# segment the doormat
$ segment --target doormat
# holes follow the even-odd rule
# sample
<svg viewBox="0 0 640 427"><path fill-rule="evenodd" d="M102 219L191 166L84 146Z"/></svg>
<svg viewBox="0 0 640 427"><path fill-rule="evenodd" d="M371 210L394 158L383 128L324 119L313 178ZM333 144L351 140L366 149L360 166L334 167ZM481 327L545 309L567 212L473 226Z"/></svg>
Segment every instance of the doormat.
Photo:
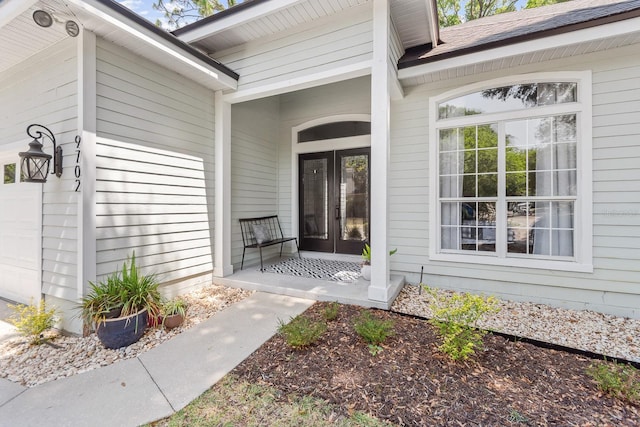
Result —
<svg viewBox="0 0 640 427"><path fill-rule="evenodd" d="M322 259L304 258L300 259L296 258L292 258L267 267L264 271L271 273L333 281L343 283L355 283L360 276L360 264L357 262L337 261Z"/></svg>

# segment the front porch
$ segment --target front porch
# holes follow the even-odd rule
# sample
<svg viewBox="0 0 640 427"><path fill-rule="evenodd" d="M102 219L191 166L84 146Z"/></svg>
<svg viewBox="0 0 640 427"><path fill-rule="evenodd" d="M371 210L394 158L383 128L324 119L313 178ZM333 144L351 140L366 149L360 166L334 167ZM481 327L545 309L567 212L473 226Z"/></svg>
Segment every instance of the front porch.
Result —
<svg viewBox="0 0 640 427"><path fill-rule="evenodd" d="M340 303L383 309L389 309L395 299L405 283L403 276L392 274L389 280L390 297L386 302L369 299L368 290L370 282L358 277L353 280L340 281L299 276L268 271L273 267L290 258L285 257L281 258L274 257L265 262L265 273L261 272L258 264L247 266L242 270L236 270L232 275L224 277L218 277L214 279L215 283L226 286L246 289L321 301L336 301ZM303 260L311 258L317 254L302 252ZM355 262L359 261L359 257L347 257L347 260ZM341 256L341 261L345 261L345 256Z"/></svg>

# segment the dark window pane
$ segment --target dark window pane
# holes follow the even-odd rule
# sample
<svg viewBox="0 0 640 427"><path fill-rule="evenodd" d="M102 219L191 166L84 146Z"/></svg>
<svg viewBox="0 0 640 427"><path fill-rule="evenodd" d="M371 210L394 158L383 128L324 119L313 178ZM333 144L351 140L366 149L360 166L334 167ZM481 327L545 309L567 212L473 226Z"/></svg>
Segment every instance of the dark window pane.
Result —
<svg viewBox="0 0 640 427"><path fill-rule="evenodd" d="M476 151L465 151L464 154L464 173L476 173Z"/></svg>
<svg viewBox="0 0 640 427"><path fill-rule="evenodd" d="M477 155L478 157L478 173L497 172L498 168L498 149L487 149L485 150L479 150Z"/></svg>
<svg viewBox="0 0 640 427"><path fill-rule="evenodd" d="M340 138L353 136L366 135L371 134L371 127L370 122L352 121L345 121L343 122L337 122L320 125L306 129L298 133L298 142L301 143L312 141Z"/></svg>
<svg viewBox="0 0 640 427"><path fill-rule="evenodd" d="M463 197L476 197L476 176L474 175L464 175L463 178Z"/></svg>
<svg viewBox="0 0 640 427"><path fill-rule="evenodd" d="M526 196L526 172L521 172L517 173L506 173L506 196Z"/></svg>
<svg viewBox="0 0 640 427"><path fill-rule="evenodd" d="M484 175L478 175L478 197L497 197L497 174L486 174Z"/></svg>
<svg viewBox="0 0 640 427"><path fill-rule="evenodd" d="M328 172L327 167L327 159L312 159L303 161L303 171L304 193L303 197L304 205L304 238L328 239L328 219L327 215L328 209L327 176Z"/></svg>
<svg viewBox="0 0 640 427"><path fill-rule="evenodd" d="M341 240L366 241L369 237L369 211L368 207L369 193L369 155L346 155L341 157L341 174L340 199L342 216L340 221L341 227Z"/></svg>

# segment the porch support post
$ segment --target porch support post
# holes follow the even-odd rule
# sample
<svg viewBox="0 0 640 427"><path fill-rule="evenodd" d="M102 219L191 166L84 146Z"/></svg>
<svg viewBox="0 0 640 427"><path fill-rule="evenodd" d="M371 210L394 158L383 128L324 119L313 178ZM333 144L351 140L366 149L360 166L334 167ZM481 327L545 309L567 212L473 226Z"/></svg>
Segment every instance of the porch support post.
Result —
<svg viewBox="0 0 640 427"><path fill-rule="evenodd" d="M95 282L97 277L96 234L96 161L97 125L96 110L97 96L96 92L97 82L97 58L96 37L94 33L83 29L77 38L78 99L78 135L80 140L74 140L73 148L76 155L76 170L81 172L75 182L79 191L78 211L77 264L77 282L76 296L79 300L85 295L90 281ZM83 333L83 326L80 320L63 319L63 328L73 333Z"/></svg>
<svg viewBox="0 0 640 427"><path fill-rule="evenodd" d="M233 274L233 267L231 263L231 104L224 101L222 91L216 91L215 96L215 203L214 250L214 267L213 276L218 277L224 277Z"/></svg>
<svg viewBox="0 0 640 427"><path fill-rule="evenodd" d="M373 0L373 55L371 81L371 229L371 265L372 269L371 280L368 290L368 298L375 301L387 302L390 296L389 285L388 216L388 190L387 186L390 152L389 144L390 140L390 88L388 44L390 29L390 8L388 0Z"/></svg>

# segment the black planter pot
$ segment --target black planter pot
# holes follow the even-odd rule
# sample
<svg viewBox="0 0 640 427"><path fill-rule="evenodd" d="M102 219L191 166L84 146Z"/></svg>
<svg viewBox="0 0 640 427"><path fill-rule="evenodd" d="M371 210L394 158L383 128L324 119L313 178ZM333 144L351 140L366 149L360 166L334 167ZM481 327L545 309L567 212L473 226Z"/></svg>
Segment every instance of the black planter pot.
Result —
<svg viewBox="0 0 640 427"><path fill-rule="evenodd" d="M103 345L107 348L115 349L127 346L136 342L141 338L147 326L148 318L148 311L145 309L126 317L121 317L113 319L106 319L97 325L96 332Z"/></svg>

